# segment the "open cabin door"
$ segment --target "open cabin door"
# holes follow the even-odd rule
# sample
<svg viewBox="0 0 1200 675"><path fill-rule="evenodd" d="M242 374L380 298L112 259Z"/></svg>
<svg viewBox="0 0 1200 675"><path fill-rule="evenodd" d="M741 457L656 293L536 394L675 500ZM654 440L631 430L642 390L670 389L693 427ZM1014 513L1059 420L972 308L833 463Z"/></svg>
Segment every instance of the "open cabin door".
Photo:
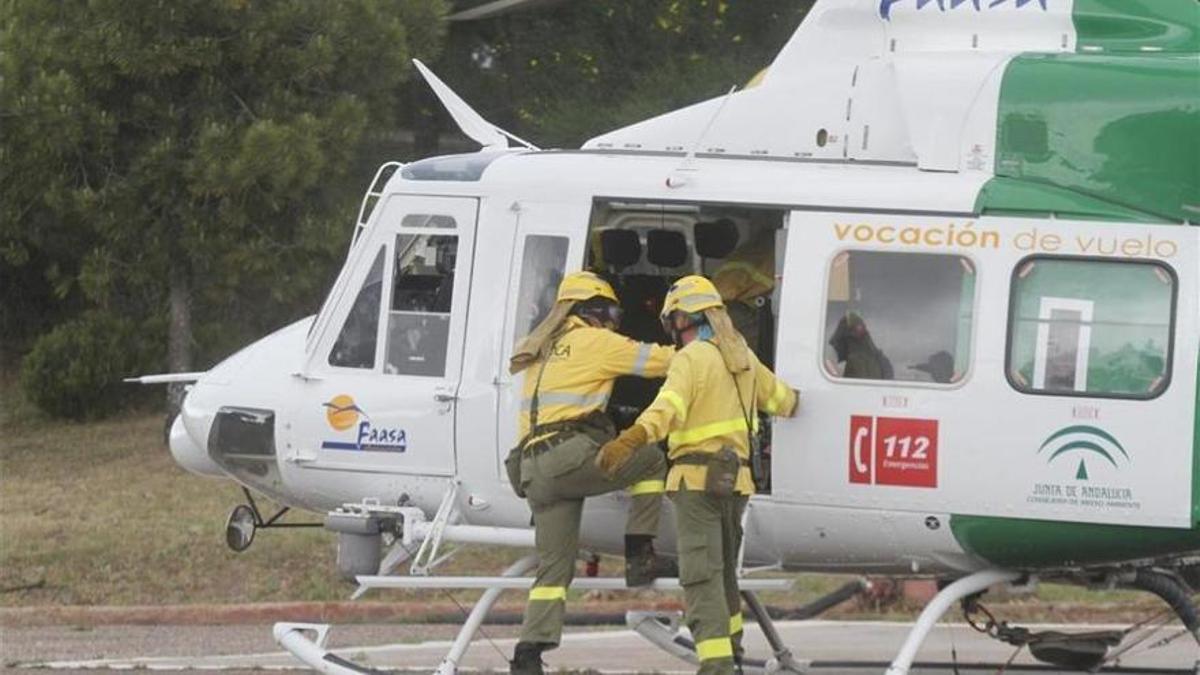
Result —
<svg viewBox="0 0 1200 675"><path fill-rule="evenodd" d="M478 206L476 198L393 195L381 204L375 221L353 251L353 269L324 333L317 341L301 386L289 452L292 463L316 469L449 476L455 472L454 418L461 371Z"/></svg>

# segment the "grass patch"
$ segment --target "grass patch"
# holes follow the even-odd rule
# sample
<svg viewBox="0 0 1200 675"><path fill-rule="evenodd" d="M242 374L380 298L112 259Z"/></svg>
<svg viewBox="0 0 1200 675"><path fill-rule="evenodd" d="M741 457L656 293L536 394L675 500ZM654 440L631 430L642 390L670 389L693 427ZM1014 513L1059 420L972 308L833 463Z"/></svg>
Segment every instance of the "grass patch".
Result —
<svg viewBox="0 0 1200 675"><path fill-rule="evenodd" d="M0 604L154 604L251 600L334 599L345 595L331 583L329 571L333 558L327 534L315 531L296 531L279 538L265 532L261 544L238 556L223 546L223 521L230 506L241 499L235 484L196 477L177 467L162 443L163 419L158 415L140 415L91 424L28 424L5 432L0 449L0 588L43 583L41 589L0 594Z"/></svg>

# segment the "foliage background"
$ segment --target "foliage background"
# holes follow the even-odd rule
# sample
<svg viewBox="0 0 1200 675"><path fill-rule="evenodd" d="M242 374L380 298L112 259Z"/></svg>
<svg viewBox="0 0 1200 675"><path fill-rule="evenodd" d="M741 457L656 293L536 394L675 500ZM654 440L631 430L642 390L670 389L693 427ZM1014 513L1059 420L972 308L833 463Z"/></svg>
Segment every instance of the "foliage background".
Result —
<svg viewBox="0 0 1200 675"><path fill-rule="evenodd" d="M599 0L561 2L482 21L449 23L444 17L464 4L438 0L289 0L74 1L5 0L0 3L0 337L0 367L13 369L43 336L63 325L77 335L78 356L104 354L131 371L204 370L245 343L316 310L342 259L360 195L379 163L470 149L421 82L413 81L409 58L422 58L487 118L545 147L575 147L595 134L724 93L765 67L798 24L809 3L804 0ZM86 396L89 390L67 374L74 365L44 358L25 381L59 375L52 391L27 391L43 410L58 415L93 417L115 410L98 395L82 407L52 399ZM116 355L99 316L133 326L133 360Z"/></svg>

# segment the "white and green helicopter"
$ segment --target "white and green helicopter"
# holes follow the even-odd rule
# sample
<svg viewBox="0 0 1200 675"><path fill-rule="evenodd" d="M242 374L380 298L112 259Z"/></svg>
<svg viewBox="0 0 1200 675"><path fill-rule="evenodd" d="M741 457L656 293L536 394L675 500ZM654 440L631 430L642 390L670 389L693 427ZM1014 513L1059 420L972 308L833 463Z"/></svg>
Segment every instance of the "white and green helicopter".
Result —
<svg viewBox="0 0 1200 675"><path fill-rule="evenodd" d="M1194 0L819 0L773 64L745 89L599 136L578 149L540 150L485 121L420 63L421 72L479 152L384 165L363 201L348 258L320 313L254 343L205 373L146 377L143 381L194 381L171 432L171 452L191 472L228 478L287 506L321 513L340 538L339 566L366 588L487 587L439 672L451 673L500 589L528 586L529 557L498 577L458 578L433 575L443 543L530 546L529 511L507 486L501 460L515 443L522 388L505 367L514 344L545 313L563 273L588 267L612 279L625 306L625 332L644 340L663 340L656 314L662 295L676 277L741 265L773 290L755 300L763 336L756 347L803 396L799 416L764 426L770 453L758 459L760 488L748 511L743 559L748 591L780 583L752 576L757 569L926 576L946 582L921 616L887 673L906 674L927 632L948 608L997 584L1035 578L1149 590L1167 600L1199 643L1200 623L1190 596L1200 585L1200 265L1200 209L1200 5ZM618 553L626 496L589 499L582 538L588 553ZM280 624L276 638L306 663L327 673L357 672L356 666L331 655L298 624ZM1041 645L1040 657L1065 665L1099 667L1113 639L1093 636ZM621 382L608 403L615 418L627 419L654 396L656 382ZM230 516L230 544L243 549L266 520L250 502ZM683 640L651 621L646 636L688 658ZM796 668L776 639L768 669ZM750 246L767 253L766 269L742 255ZM577 586L617 586L617 579L580 579ZM409 575L391 574L414 548ZM673 540L668 517L661 536L668 552Z"/></svg>

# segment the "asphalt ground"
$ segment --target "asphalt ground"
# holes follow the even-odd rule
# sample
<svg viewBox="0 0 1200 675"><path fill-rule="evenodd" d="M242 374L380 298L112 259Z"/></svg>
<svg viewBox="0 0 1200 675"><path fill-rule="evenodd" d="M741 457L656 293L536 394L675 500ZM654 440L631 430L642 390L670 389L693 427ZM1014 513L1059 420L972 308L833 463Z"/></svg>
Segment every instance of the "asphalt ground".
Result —
<svg viewBox="0 0 1200 675"><path fill-rule="evenodd" d="M261 673L265 670L303 669L302 665L275 645L269 623L229 626L104 626L85 628L67 626L7 627L0 629L0 656L7 672L28 673L27 668L51 669L57 672L93 672L98 669L144 669L189 672ZM813 675L879 675L898 649L911 625L899 623L812 621L776 624L796 657L814 661ZM334 626L328 646L334 653L368 667L429 673L439 664L458 628L454 625L422 625L373 624ZM634 673L692 672L690 668L621 626L608 629L569 629L561 648L545 656L550 670ZM913 675L953 674L955 660L961 675L1027 672L1049 673L1066 672L1052 669L1031 670L1037 663L1023 649L1005 671L998 670L1017 650L981 635L966 626L949 624L936 627L918 656L918 663L936 664L914 668ZM1128 652L1116 672L1135 673L1177 672L1194 674L1200 662L1200 648L1186 636L1157 647L1152 644L1179 631L1174 625ZM516 626L486 626L467 654L462 667L477 672L505 672L517 630ZM747 647L752 657L765 657L769 650L756 626L747 630ZM1044 626L1058 630L1096 630L1096 626Z"/></svg>

